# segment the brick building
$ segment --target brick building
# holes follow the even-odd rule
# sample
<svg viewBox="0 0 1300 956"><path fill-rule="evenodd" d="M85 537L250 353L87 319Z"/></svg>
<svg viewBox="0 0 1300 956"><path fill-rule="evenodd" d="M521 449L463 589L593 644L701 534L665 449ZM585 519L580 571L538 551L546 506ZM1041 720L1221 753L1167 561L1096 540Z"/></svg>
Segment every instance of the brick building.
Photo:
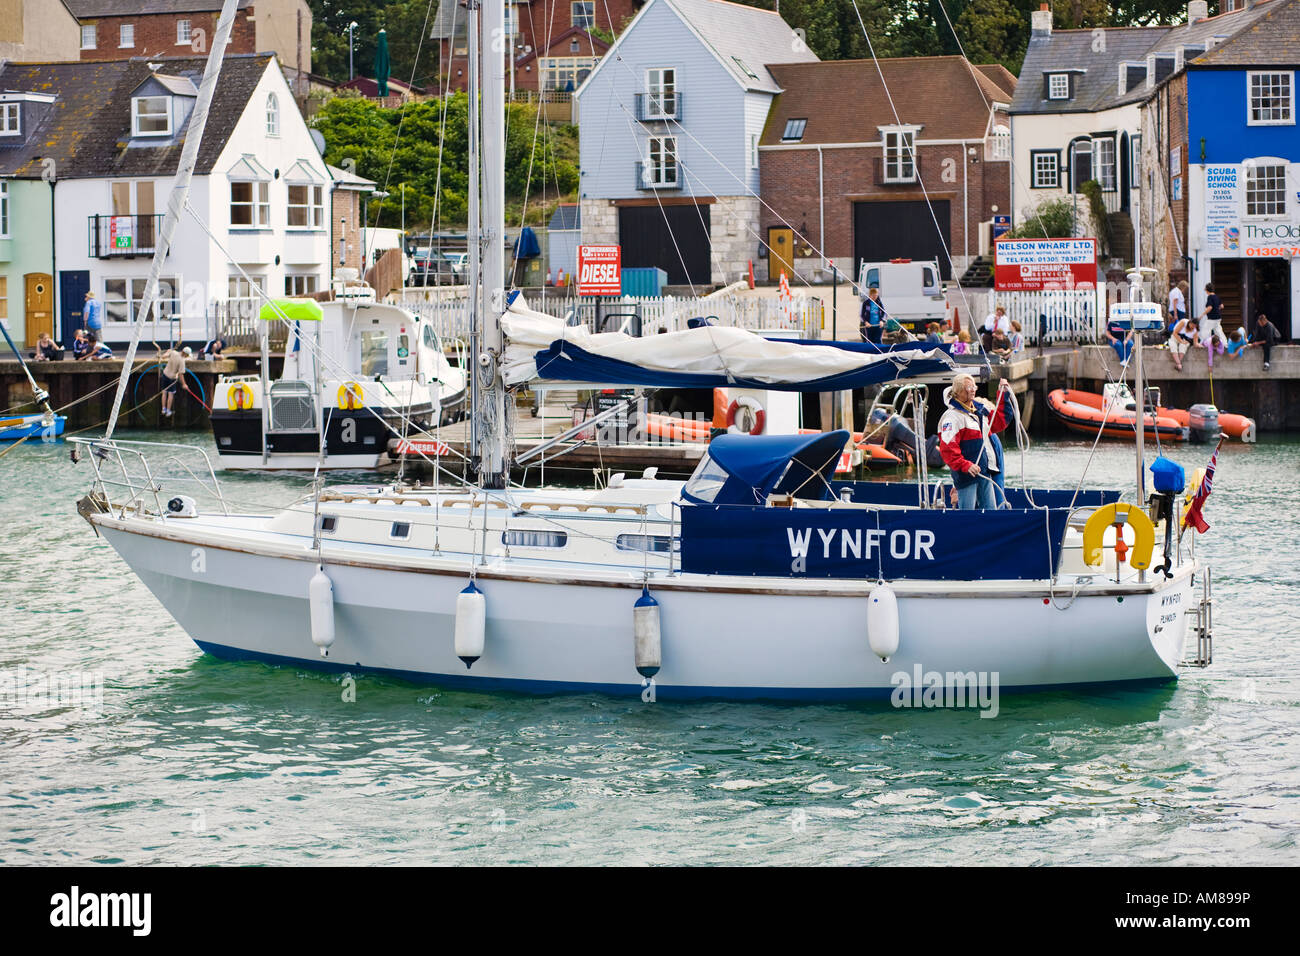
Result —
<svg viewBox="0 0 1300 956"><path fill-rule="evenodd" d="M80 60L97 61L141 57L180 56L206 52L208 41L214 36L222 0L65 0L80 27ZM296 98L306 97L311 66L311 39L312 15L307 0L240 0L229 46L230 54L274 53Z"/></svg>
<svg viewBox="0 0 1300 956"><path fill-rule="evenodd" d="M642 0L521 0L506 4L506 28L511 38L514 89L568 94L577 89L608 48L610 41L628 25L643 4ZM468 24L466 7L455 0L444 0L439 5L430 37L439 41L441 83L443 87L461 91L467 88Z"/></svg>
<svg viewBox="0 0 1300 956"><path fill-rule="evenodd" d="M872 61L830 61L767 65L782 91L774 100L758 147L762 205L760 225L769 279L783 271L812 280L829 274L831 259L843 274L855 276L859 263L901 257L938 260L944 278L955 277L981 249L993 216L1010 208L1010 148L1007 111L1017 81L1001 66L974 66L960 56L879 60L880 73Z"/></svg>

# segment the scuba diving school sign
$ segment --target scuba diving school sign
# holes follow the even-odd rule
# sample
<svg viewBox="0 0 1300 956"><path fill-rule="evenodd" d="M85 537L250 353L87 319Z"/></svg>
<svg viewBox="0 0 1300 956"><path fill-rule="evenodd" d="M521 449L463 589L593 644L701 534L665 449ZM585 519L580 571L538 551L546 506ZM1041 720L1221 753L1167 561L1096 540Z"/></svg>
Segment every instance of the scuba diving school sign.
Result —
<svg viewBox="0 0 1300 956"><path fill-rule="evenodd" d="M1265 159L1247 164L1206 164L1204 198L1205 248L1212 257L1287 257L1300 255L1300 223L1295 220L1293 211L1300 203L1288 195L1286 163L1280 159L1275 166ZM1248 201L1259 208L1247 209ZM1259 216L1268 216L1268 220L1260 221Z"/></svg>

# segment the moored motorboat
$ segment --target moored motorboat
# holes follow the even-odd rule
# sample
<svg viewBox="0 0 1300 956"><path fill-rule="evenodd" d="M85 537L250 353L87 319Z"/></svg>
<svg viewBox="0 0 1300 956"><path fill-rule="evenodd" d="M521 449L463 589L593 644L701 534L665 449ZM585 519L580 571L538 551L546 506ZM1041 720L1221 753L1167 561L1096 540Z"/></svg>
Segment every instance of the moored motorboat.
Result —
<svg viewBox="0 0 1300 956"><path fill-rule="evenodd" d="M1114 392L1113 398L1075 389L1054 389L1047 396L1049 408L1070 430L1093 436L1100 432L1103 437L1133 439L1136 433L1136 404L1127 387L1108 385ZM1143 417L1143 429L1165 441L1186 441L1188 437L1188 426L1169 416L1147 412Z"/></svg>
<svg viewBox="0 0 1300 956"><path fill-rule="evenodd" d="M39 437L49 441L62 435L67 421L66 416L42 413L0 418L0 441L13 441Z"/></svg>

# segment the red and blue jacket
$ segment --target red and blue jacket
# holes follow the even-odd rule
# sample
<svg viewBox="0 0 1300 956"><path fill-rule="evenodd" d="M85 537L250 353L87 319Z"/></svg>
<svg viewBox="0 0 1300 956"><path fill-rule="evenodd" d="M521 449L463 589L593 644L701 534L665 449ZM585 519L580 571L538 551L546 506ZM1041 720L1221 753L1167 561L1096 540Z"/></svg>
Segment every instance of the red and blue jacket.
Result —
<svg viewBox="0 0 1300 956"><path fill-rule="evenodd" d="M968 474L972 465L978 465L981 471L987 473L997 471L997 457L987 436L1004 430L1014 413L1011 406L1012 398L1009 389L1002 393L1001 401L996 409L985 400L977 398L974 403L974 410L967 409L954 398L950 398L947 409L939 422L940 452L951 473L951 479L955 488L965 488L979 479Z"/></svg>

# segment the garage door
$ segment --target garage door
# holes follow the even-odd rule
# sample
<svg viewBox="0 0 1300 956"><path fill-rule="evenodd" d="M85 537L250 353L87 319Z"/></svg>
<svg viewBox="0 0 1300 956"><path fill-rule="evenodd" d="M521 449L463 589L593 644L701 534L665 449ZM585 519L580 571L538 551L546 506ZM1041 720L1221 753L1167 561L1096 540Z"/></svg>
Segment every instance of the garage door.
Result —
<svg viewBox="0 0 1300 956"><path fill-rule="evenodd" d="M657 267L666 271L669 285L709 285L711 280L709 225L711 209L706 205L670 205L628 206L619 208L619 232L623 268Z"/></svg>
<svg viewBox="0 0 1300 956"><path fill-rule="evenodd" d="M857 264L866 261L886 261L893 258L908 258L916 260L937 260L944 280L951 278L951 268L945 248L950 242L950 202L933 200L934 217L925 201L854 202L854 252ZM934 227L937 217L939 230Z"/></svg>

